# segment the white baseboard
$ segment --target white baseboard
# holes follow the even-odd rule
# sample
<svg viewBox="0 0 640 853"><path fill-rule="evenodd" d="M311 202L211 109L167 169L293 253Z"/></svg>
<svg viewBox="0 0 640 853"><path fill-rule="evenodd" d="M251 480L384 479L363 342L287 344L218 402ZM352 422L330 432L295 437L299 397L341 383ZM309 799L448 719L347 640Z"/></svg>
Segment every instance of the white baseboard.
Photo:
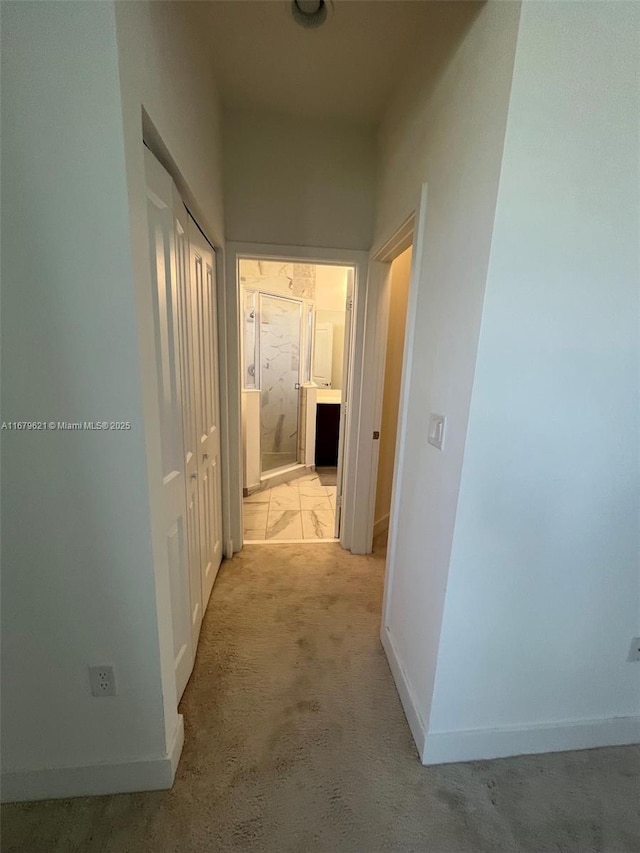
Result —
<svg viewBox="0 0 640 853"><path fill-rule="evenodd" d="M588 749L602 747L640 743L640 716L634 716L547 724L528 727L511 727L454 732L428 733L421 761L426 765L508 757L518 755Z"/></svg>
<svg viewBox="0 0 640 853"><path fill-rule="evenodd" d="M419 756L423 755L425 744L425 727L418 710L414 694L401 663L398 657L389 632L386 626L382 625L380 637L392 674L406 718L418 751Z"/></svg>
<svg viewBox="0 0 640 853"><path fill-rule="evenodd" d="M380 534L388 530L389 526L389 521L390 515L388 512L386 515L374 522L373 530L373 534L374 538Z"/></svg>
<svg viewBox="0 0 640 853"><path fill-rule="evenodd" d="M28 801L168 789L172 786L184 742L184 718L180 715L168 754L160 758L116 763L69 767L48 768L40 770L2 772L1 779L1 802L15 802Z"/></svg>
<svg viewBox="0 0 640 853"><path fill-rule="evenodd" d="M170 764L170 783L168 787L172 787L184 744L184 739L185 735L184 728L184 719L182 714L178 714L176 726L172 740L169 747L168 756Z"/></svg>

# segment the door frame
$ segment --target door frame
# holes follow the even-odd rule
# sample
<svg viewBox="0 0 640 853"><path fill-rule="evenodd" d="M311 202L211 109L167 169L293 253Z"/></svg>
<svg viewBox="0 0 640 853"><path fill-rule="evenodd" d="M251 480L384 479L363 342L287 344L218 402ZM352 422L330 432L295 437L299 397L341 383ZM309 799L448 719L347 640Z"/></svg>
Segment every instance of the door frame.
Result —
<svg viewBox="0 0 640 853"><path fill-rule="evenodd" d="M369 367L365 380L372 393L368 401L367 415L371 418L372 433L381 431L384 390L384 381L390 307L391 285L391 263L403 252L413 244L416 217L416 213L412 212L390 239L373 251L370 269L370 314L367 319L369 334L366 362ZM368 471L369 479L366 490L368 510L367 514L366 539L372 549L374 530L380 442L374 439L367 448L363 443L363 455L358 464ZM406 328L406 335L409 330L409 319L415 315L415 304L411 300L411 291L413 279L413 262L409 286ZM396 450L401 436L402 404L403 398L401 390L397 432ZM403 355L403 380L404 376L406 354L406 349ZM394 478L398 457L396 452L394 463ZM391 529L392 512L390 509L389 524Z"/></svg>
<svg viewBox="0 0 640 853"><path fill-rule="evenodd" d="M357 459L362 426L360 414L364 363L363 359L368 279L369 253L353 250L238 242L227 242L225 248L225 293L220 315L225 337L221 337L221 399L226 427L223 439L228 472L223 503L228 509L225 555L229 556L243 547L242 515L242 444L241 421L240 285L238 271L239 257L290 261L355 267L355 281L352 323L351 366L353 380L346 405L348 413L344 439L345 468L344 473L342 522L340 542L343 547L356 553L365 553L366 543L361 533L366 529L367 501L361 500L362 488L359 482L361 470L350 461Z"/></svg>
<svg viewBox="0 0 640 853"><path fill-rule="evenodd" d="M413 244L409 283L401 384L394 462L381 627L381 640L385 647L389 604L394 575L397 544L397 524L400 508L398 496L407 460L405 452L411 374L416 328L415 323L419 289L426 258L425 232L426 225L428 187L425 182L421 187L415 208L394 233L385 241L381 241L371 254L373 276L377 282L375 301L378 321L374 326L375 334L373 345L381 355L371 369L371 380L375 390L374 417L375 429L379 429L382 415L384 374L389 312L390 278L391 262L407 248ZM379 442L373 442L369 471L371 475L368 513L369 533L372 542L378 467Z"/></svg>

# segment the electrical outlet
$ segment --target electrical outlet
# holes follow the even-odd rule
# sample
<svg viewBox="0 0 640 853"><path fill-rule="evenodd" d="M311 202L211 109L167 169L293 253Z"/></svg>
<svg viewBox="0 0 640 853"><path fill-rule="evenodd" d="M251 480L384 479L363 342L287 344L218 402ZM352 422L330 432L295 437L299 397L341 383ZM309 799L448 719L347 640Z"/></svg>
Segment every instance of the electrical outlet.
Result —
<svg viewBox="0 0 640 853"><path fill-rule="evenodd" d="M629 653L627 660L629 662L640 662L640 637L634 637L631 642Z"/></svg>
<svg viewBox="0 0 640 853"><path fill-rule="evenodd" d="M100 665L98 666L90 666L89 670L91 689L92 694L97 697L110 696L115 696L117 693L114 669L113 665Z"/></svg>

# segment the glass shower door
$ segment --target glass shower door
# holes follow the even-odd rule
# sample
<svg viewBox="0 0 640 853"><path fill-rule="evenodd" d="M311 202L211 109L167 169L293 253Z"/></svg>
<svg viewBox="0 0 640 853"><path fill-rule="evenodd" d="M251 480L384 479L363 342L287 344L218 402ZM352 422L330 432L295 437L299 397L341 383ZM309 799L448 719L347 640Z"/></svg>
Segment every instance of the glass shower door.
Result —
<svg viewBox="0 0 640 853"><path fill-rule="evenodd" d="M262 474L298 462L299 404L301 317L302 303L288 298L268 295L260 293L260 326L261 454Z"/></svg>

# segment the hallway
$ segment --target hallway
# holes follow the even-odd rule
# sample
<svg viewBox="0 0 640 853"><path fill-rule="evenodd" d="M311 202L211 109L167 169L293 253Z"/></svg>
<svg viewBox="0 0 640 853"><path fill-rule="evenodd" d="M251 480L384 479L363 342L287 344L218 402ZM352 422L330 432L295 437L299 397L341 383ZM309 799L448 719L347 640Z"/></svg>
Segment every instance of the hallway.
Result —
<svg viewBox="0 0 640 853"><path fill-rule="evenodd" d="M566 853L632 853L640 843L633 775L638 771L639 746L425 768L420 765L378 638L385 554L357 558L333 544L248 546L232 561L224 561L205 618L195 668L180 708L185 717L186 742L173 790L8 806L3 808L3 853L226 853L231 850L270 853L486 853L562 851Z"/></svg>

